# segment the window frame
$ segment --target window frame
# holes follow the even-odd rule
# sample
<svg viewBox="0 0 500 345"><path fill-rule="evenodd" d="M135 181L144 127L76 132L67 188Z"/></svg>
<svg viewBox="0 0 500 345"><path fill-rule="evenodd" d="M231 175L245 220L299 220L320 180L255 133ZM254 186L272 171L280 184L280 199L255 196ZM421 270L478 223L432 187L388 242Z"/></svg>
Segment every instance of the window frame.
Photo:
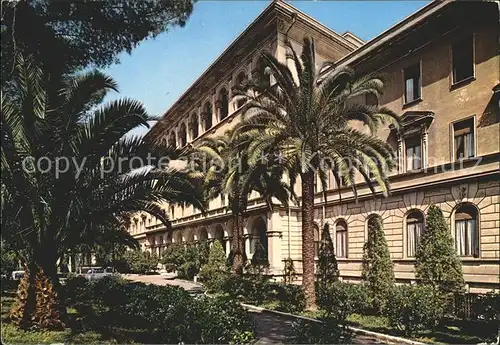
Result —
<svg viewBox="0 0 500 345"><path fill-rule="evenodd" d="M320 250L322 238L321 240L321 230L320 226L316 223L314 223L313 227L314 227L313 231L314 231L313 235L315 254L315 259L318 259L319 257ZM318 236L316 240L316 232Z"/></svg>
<svg viewBox="0 0 500 345"><path fill-rule="evenodd" d="M475 80L476 76L476 55L475 51L476 45L475 33L473 32L462 36L458 39L452 42L449 47L450 65L450 89L456 88L471 81ZM472 75L458 81L455 80L454 56L453 51L454 53L454 46L460 42L461 40L465 40L469 34L472 40Z"/></svg>
<svg viewBox="0 0 500 345"><path fill-rule="evenodd" d="M405 247L404 249L406 258L415 259L421 237L425 231L426 228L425 215L420 209L410 209L406 214L405 219L404 217L405 222L404 233L405 243ZM422 224L423 228L419 236L418 240L415 241L415 247L413 253L415 254L411 255L410 254L409 230L409 225L413 225L415 224ZM417 238L416 233L416 228L413 229L415 239ZM418 217L411 218L409 217L415 214L418 214Z"/></svg>
<svg viewBox="0 0 500 345"><path fill-rule="evenodd" d="M477 144L478 140L477 135L477 123L476 116L472 115L450 123L450 149L451 147L450 156L450 162L456 162L464 160L471 159L478 157L477 150ZM471 126L472 126L470 133L472 133L473 141L473 156L460 158L456 157L455 132L455 126L461 123L468 121L472 122Z"/></svg>
<svg viewBox="0 0 500 345"><path fill-rule="evenodd" d="M348 225L346 220L344 219L340 219L335 222L335 254L337 258L346 259L349 257L348 252ZM338 251L340 247L338 243L338 233L344 233L344 244L343 249L344 255L340 256ZM345 226L343 230L338 230L337 227L339 223L343 223Z"/></svg>
<svg viewBox="0 0 500 345"><path fill-rule="evenodd" d="M453 235L455 251L460 258L467 259L473 258L477 259L480 258L481 252L480 243L481 245L480 228L480 216L479 209L474 205L470 203L464 203L455 208L453 215ZM475 245L472 249L471 248L472 252L468 254L460 254L458 250L457 243L457 222L465 222L465 230L466 238L468 237L467 234L470 230L468 227L470 220L473 220L475 232L474 234L473 240L475 240ZM467 217L457 219L457 214L467 214L471 216L469 220ZM473 212L473 216L469 213L467 211ZM463 245L466 249L467 252L467 245ZM463 208L465 209L461 212L458 212Z"/></svg>
<svg viewBox="0 0 500 345"><path fill-rule="evenodd" d="M403 150L404 158L404 167L405 172L418 171L422 169L424 160L424 155L422 141L422 137L421 133L420 133L409 136L403 138L404 142L404 152ZM410 147L413 149L418 146L420 147L420 163L418 168L413 168L413 166L414 158L412 161L412 169L409 169L408 164L408 148ZM415 141L415 145L408 146L406 141L411 141L413 140ZM418 141L418 145L416 144Z"/></svg>
<svg viewBox="0 0 500 345"><path fill-rule="evenodd" d="M403 90L404 88L403 97L403 105L404 107L412 104L420 102L422 99L422 61L421 59L416 63L408 66L402 69L403 81ZM406 78L406 74L407 70L411 69L414 68L419 71L418 72L418 87L413 89L418 91L418 97L414 97L412 100L408 100L407 97L407 83L406 83L409 78Z"/></svg>

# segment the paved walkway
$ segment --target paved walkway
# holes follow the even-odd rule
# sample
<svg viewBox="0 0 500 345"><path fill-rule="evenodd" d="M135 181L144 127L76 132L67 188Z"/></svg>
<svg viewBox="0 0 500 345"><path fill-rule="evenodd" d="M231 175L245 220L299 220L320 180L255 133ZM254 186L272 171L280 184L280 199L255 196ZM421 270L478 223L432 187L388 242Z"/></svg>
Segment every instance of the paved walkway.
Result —
<svg viewBox="0 0 500 345"><path fill-rule="evenodd" d="M261 345L266 344L284 344L292 332L292 324L295 318L263 311L252 311L250 312L254 318L256 325L257 344ZM203 293L203 288L198 284L192 282L176 279L172 276L158 275L125 275L124 278L135 281L160 285L168 285L179 286L185 289L192 294L198 294ZM377 338L357 334L353 340L353 344L382 344Z"/></svg>

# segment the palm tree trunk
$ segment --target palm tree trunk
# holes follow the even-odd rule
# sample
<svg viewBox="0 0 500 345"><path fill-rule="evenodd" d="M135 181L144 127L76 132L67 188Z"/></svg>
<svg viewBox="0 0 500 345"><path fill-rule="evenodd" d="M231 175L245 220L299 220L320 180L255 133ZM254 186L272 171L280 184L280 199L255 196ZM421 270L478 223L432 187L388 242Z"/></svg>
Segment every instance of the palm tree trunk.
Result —
<svg viewBox="0 0 500 345"><path fill-rule="evenodd" d="M64 326L63 319L65 315L65 309L58 292L60 286L57 275L57 255L52 255L45 251L42 255L35 255L31 262L26 265L25 270L25 276L22 280L18 289L16 302L11 312L11 318L15 324L22 329L29 329L33 328L45 330L61 330Z"/></svg>
<svg viewBox="0 0 500 345"><path fill-rule="evenodd" d="M302 263L303 267L302 284L304 289L306 300L306 309L316 309L315 282L315 263L314 234L314 179L315 177L314 172L311 171L301 175L302 203Z"/></svg>
<svg viewBox="0 0 500 345"><path fill-rule="evenodd" d="M244 248L243 227L243 219L241 215L237 212L233 212L233 221L232 238L231 249L233 257L233 270L236 275L240 275L243 273L243 269L245 258Z"/></svg>

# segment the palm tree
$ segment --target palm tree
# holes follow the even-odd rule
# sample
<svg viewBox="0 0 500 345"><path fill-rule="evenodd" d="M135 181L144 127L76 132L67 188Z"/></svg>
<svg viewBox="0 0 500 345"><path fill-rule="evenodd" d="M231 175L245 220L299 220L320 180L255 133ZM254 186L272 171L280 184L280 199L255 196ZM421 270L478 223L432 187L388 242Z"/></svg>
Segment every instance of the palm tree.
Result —
<svg viewBox="0 0 500 345"><path fill-rule="evenodd" d="M280 166L271 161L257 160L252 164L248 164L248 140L235 136L233 132L229 131L222 136L204 138L196 144L195 151L204 155L201 160L207 163L207 158L211 163L205 176L205 184L206 198L210 200L222 195L228 195L228 208L231 213L232 229L231 258L235 274L241 274L246 260L243 233L243 219L251 193L255 191L266 205L268 210L272 210L274 205L273 198L277 199L283 206L288 207L289 199L295 195L289 186L282 180L283 170Z"/></svg>
<svg viewBox="0 0 500 345"><path fill-rule="evenodd" d="M351 186L357 196L357 188L354 180L356 172L360 173L374 194L376 183L386 195L389 191L387 173L393 166L394 152L389 145L375 136L376 131L380 124L391 122L398 124L396 115L387 108L360 104L359 98L369 94L379 98L382 92L383 81L375 75L356 77L350 68L338 69L333 62L325 62L321 68L317 69L314 40L304 37L302 55L298 56L288 41L287 46L290 52L287 57L293 61L294 69L289 68L270 54L264 53L261 57L261 67L258 78L254 78L235 90L238 97L243 97L249 100L242 120L234 129L237 134L252 139L248 151L250 165L267 152L274 150L281 153L283 164L293 186L299 175L301 183L303 284L306 294L308 308L315 308L314 273L314 187L316 176L320 177L322 188L326 189L327 172L331 171L339 186L341 179ZM356 130L351 124L355 119L366 125L367 131ZM275 84L269 87L269 75L274 78Z"/></svg>
<svg viewBox="0 0 500 345"><path fill-rule="evenodd" d="M2 132L1 164L2 174L2 229L13 243L26 268L26 298L19 298L14 318L23 329L33 326L33 320L40 320L42 311L38 307L36 289L41 287L35 283L39 276L45 283L54 285L56 292L58 285L56 262L65 253L87 239L91 239L104 228L121 228L132 213L141 211L151 214L169 226L169 220L161 205L165 202L186 203L204 209L201 184L188 173L154 166L140 167L149 157L176 156L178 152L143 141L138 137L123 136L137 126L147 126L150 119L140 102L128 99L114 101L98 109L94 106L111 90L117 90L116 82L99 72L92 72L76 77L47 78L32 58L17 54L16 59L16 77L2 98L1 128ZM45 313L45 320L37 322L42 328L61 327L60 317L55 313Z"/></svg>

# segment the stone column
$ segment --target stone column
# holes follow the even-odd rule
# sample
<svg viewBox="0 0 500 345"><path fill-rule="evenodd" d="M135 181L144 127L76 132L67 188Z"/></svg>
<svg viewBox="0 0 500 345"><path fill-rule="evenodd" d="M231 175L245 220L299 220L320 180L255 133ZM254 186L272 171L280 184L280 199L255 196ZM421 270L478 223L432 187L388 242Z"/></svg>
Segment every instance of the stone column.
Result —
<svg viewBox="0 0 500 345"><path fill-rule="evenodd" d="M283 264L281 254L281 247L282 231L267 231L268 245L268 256L270 267L271 273L276 274L280 274L283 270Z"/></svg>
<svg viewBox="0 0 500 345"><path fill-rule="evenodd" d="M428 130L427 126L423 125L422 124L421 131L422 134L421 139L421 147L422 147L421 151L422 161L421 168L426 168L428 165Z"/></svg>
<svg viewBox="0 0 500 345"><path fill-rule="evenodd" d="M224 237L224 243L225 247L226 257L228 257L231 251L231 245L232 237L228 236L226 237Z"/></svg>
<svg viewBox="0 0 500 345"><path fill-rule="evenodd" d="M198 137L202 135L204 133L204 129L202 111L201 105L200 104L197 108L196 114L198 122Z"/></svg>
<svg viewBox="0 0 500 345"><path fill-rule="evenodd" d="M180 144L179 139L179 127L178 125L173 129L175 138L176 148L179 147Z"/></svg>
<svg viewBox="0 0 500 345"><path fill-rule="evenodd" d="M212 93L211 108L212 114L208 115L212 117L212 127L216 125L218 122L218 111L216 107L216 96L215 89L213 95Z"/></svg>
<svg viewBox="0 0 500 345"><path fill-rule="evenodd" d="M216 119L217 119L216 123L218 123L220 121L221 117L221 104L220 100L217 99L215 102L215 107Z"/></svg>
<svg viewBox="0 0 500 345"><path fill-rule="evenodd" d="M245 234L243 235L245 246L245 251L247 259L247 260L251 260L253 253L252 251L251 253L251 244L252 238L251 234Z"/></svg>
<svg viewBox="0 0 500 345"><path fill-rule="evenodd" d="M398 135L398 173L403 173L405 170L404 160L403 149L403 139L401 135Z"/></svg>
<svg viewBox="0 0 500 345"><path fill-rule="evenodd" d="M191 127L190 123L190 119L191 119L190 115L188 113L188 116L184 123L186 130L186 144L190 142L191 142L192 139L190 127Z"/></svg>

